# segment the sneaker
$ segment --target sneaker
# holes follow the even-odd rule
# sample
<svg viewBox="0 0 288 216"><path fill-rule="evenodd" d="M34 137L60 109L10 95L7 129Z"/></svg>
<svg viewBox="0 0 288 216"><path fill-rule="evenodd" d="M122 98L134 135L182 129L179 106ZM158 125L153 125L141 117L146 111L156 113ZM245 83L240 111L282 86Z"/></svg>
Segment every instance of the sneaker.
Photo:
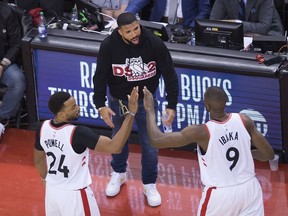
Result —
<svg viewBox="0 0 288 216"><path fill-rule="evenodd" d="M144 184L144 194L146 195L148 203L150 206L155 207L161 205L161 197L158 191L157 192L156 184L152 184L154 183L150 184Z"/></svg>
<svg viewBox="0 0 288 216"><path fill-rule="evenodd" d="M113 196L117 195L120 191L120 187L126 182L126 172L124 173L120 173L114 172L111 174L111 178L106 188L106 195L109 196Z"/></svg>

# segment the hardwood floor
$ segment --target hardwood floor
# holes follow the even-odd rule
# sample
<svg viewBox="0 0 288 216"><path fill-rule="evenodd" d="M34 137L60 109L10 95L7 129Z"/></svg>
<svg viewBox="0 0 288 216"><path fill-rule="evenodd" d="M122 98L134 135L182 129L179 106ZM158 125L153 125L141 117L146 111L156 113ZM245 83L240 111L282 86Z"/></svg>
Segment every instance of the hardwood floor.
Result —
<svg viewBox="0 0 288 216"><path fill-rule="evenodd" d="M162 202L161 206L154 208L149 207L142 190L140 157L141 157L139 145L131 144L130 149L128 176L128 182L122 187L119 195L113 198L107 198L105 194L105 189L109 179L111 171L110 164L110 154L96 153L91 151L90 164L90 168L93 180L91 187L93 189L102 216L109 216L113 215L118 216L141 216L145 215L150 216L177 216L196 215L202 187L199 176L199 168L196 153L187 151L175 150L159 150L159 173L157 183L157 187L162 197ZM34 131L20 129L8 128L0 141L0 216L44 216L44 188L40 178L33 164L33 155ZM270 171L268 163L255 162L257 176L262 186L264 195L265 215L270 216L277 216L288 215L288 164L280 164L277 172Z"/></svg>

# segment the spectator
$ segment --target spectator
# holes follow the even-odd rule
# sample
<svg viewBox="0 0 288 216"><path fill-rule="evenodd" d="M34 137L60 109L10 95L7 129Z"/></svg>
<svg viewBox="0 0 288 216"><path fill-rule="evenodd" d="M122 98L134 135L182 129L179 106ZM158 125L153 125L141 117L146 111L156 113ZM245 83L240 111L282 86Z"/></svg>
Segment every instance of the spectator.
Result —
<svg viewBox="0 0 288 216"><path fill-rule="evenodd" d="M15 116L19 107L21 101L23 97L26 86L26 82L24 74L16 63L21 61L21 27L18 21L16 12L14 12L12 8L5 3L0 2L0 80L1 84L7 86L7 90L2 100L2 103L0 107L0 137L4 133L5 129L9 122L9 119Z"/></svg>
<svg viewBox="0 0 288 216"><path fill-rule="evenodd" d="M91 215L95 216L100 214L93 192L89 186L92 182L88 166L89 162L89 149L96 151L115 153L121 152L121 149L128 138L133 124L134 117L138 109L138 86L132 89L131 96L128 96L129 110L125 116L125 119L121 128L116 135L112 139L95 133L89 128L82 126L75 126L69 122L79 117L80 109L75 100L68 92L57 92L51 96L48 103L50 111L54 114L54 120L46 120L38 130L36 136L34 151L34 159L35 165L45 185L45 206L46 216L50 216L61 215L65 216L78 215Z"/></svg>
<svg viewBox="0 0 288 216"><path fill-rule="evenodd" d="M154 96L159 84L159 78L163 74L167 95L168 105L166 109L168 116L167 124L171 124L174 119L178 93L178 79L173 65L171 56L167 48L161 39L149 30L140 26L136 16L131 13L122 13L117 20L118 28L113 31L101 44L97 60L97 66L95 76L93 77L94 87L94 102L101 116L107 125L113 128L113 137L123 123L123 113L126 109L127 101L125 96L134 86L138 85L141 90L145 85L153 92ZM147 197L148 202L150 206L157 206L161 204L161 197L156 188L156 183L158 171L158 150L151 147L147 134L145 111L143 105L143 91L139 92L139 111L135 117L142 151L142 181L144 185L144 193ZM127 161L129 154L128 144L127 142L120 154L112 154L112 158L111 165L114 171L105 192L107 196L116 196L120 191L120 187L126 180L126 175ZM106 87L109 86L108 106L105 106Z"/></svg>
<svg viewBox="0 0 288 216"><path fill-rule="evenodd" d="M216 0L213 6L210 17L211 20L242 20L243 24L243 30L245 35L250 36L255 34L260 35L283 36L284 31L281 19L274 5L273 0L248 0L244 1L245 6L244 13L245 16L241 19L239 11L241 7L239 3L242 1L220 0Z"/></svg>
<svg viewBox="0 0 288 216"><path fill-rule="evenodd" d="M204 104L210 115L210 120L206 124L189 126L178 132L163 134L159 129L155 121L155 114L153 98L152 94L144 86L144 105L146 112L148 134L152 145L159 148L178 147L184 146L193 143L197 143L198 160L200 169L201 180L204 186L198 210L198 216L203 215L264 215L264 209L262 192L260 184L255 176L254 163L253 158L262 161L270 160L274 158L274 153L272 148L260 132L258 132L252 120L247 116L243 114L233 113L226 113L225 108L227 101L227 96L224 90L218 87L211 87L207 89L204 95ZM251 153L251 143L256 148Z"/></svg>
<svg viewBox="0 0 288 216"><path fill-rule="evenodd" d="M161 22L165 22L171 24L180 24L185 27L190 28L194 28L194 19L208 19L210 15L211 8L209 0L155 0L154 5L151 10L151 15L150 13L149 21ZM149 2L149 0L132 0L129 4L126 10L127 11L135 14L140 12ZM175 11L169 12L169 8L173 2L177 2L176 6ZM168 17L171 17L171 12L174 16L173 23L168 22Z"/></svg>
<svg viewBox="0 0 288 216"><path fill-rule="evenodd" d="M103 0L91 0L92 2L93 3L101 7L102 8L102 12L116 19L120 14L124 12L127 7L129 3L129 0L109 0L111 1ZM105 19L105 16L104 17Z"/></svg>
<svg viewBox="0 0 288 216"><path fill-rule="evenodd" d="M58 16L63 16L64 6L64 1L68 3L75 4L75 0L48 0L50 1L44 0L15 0L17 6L28 11L33 10L31 9L39 8L39 7L43 9L45 16L55 16L55 12Z"/></svg>

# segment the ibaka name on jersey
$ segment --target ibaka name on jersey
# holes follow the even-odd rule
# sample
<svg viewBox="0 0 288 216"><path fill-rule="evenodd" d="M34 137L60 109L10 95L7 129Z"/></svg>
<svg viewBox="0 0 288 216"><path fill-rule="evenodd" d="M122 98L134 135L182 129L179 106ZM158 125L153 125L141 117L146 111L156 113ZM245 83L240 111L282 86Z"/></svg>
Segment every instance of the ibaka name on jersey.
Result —
<svg viewBox="0 0 288 216"><path fill-rule="evenodd" d="M222 136L218 139L221 144L223 145L227 143L228 141L233 140L238 140L238 132L228 132L230 133L223 135L225 136Z"/></svg>
<svg viewBox="0 0 288 216"><path fill-rule="evenodd" d="M156 62L154 61L149 62L148 64L144 63L141 57L137 57L139 58L126 58L125 63L126 64L112 64L113 74L115 76L121 77L124 76L127 78L127 81L138 81L148 79L156 75Z"/></svg>

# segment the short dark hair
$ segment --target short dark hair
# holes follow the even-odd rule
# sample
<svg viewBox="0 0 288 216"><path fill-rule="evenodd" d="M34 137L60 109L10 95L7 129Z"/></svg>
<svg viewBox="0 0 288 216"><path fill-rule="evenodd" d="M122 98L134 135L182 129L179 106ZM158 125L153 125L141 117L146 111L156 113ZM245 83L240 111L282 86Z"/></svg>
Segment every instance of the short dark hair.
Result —
<svg viewBox="0 0 288 216"><path fill-rule="evenodd" d="M226 103L228 100L228 98L226 92L221 88L216 86L212 86L208 88L207 89L205 93L205 97L208 99L213 100L217 100L217 101Z"/></svg>
<svg viewBox="0 0 288 216"><path fill-rule="evenodd" d="M71 96L69 93L65 92L55 92L50 98L48 102L48 106L50 111L55 115L63 108L64 104Z"/></svg>
<svg viewBox="0 0 288 216"><path fill-rule="evenodd" d="M136 16L132 13L128 12L123 12L125 13L120 14L117 19L117 24L119 28L125 25L128 25L136 21L137 21L137 20Z"/></svg>

